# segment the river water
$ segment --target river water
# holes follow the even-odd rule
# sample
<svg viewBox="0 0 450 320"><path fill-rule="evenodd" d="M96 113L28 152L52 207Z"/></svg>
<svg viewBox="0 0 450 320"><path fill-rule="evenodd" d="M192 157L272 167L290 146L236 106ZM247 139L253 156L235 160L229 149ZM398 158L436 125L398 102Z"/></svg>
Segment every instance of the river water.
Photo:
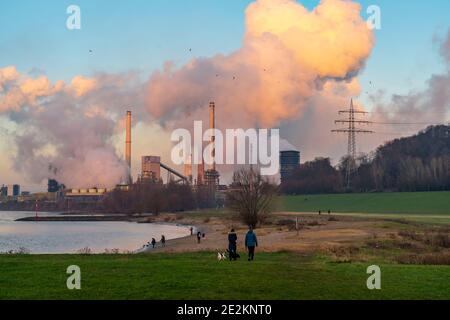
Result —
<svg viewBox="0 0 450 320"><path fill-rule="evenodd" d="M130 222L17 222L16 219L33 216L34 212L16 212L0 211L0 252L16 251L22 248L33 254L48 254L77 253L80 249L88 247L95 253L101 253L107 250L118 249L122 252L127 251L134 251L140 248L154 237L158 242L163 234L167 240L183 237L190 235L189 227L159 224L141 224ZM50 213L40 213L39 216L53 216L58 214Z"/></svg>

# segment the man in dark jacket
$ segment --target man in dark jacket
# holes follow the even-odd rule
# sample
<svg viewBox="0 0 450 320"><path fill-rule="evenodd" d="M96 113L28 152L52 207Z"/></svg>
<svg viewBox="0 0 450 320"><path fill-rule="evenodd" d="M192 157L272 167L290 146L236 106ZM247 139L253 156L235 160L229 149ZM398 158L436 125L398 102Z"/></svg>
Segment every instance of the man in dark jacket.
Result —
<svg viewBox="0 0 450 320"><path fill-rule="evenodd" d="M236 234L234 229L231 229L231 231L228 235L229 247L228 246L229 252L229 257L230 261L232 260L236 260L237 258L237 234Z"/></svg>
<svg viewBox="0 0 450 320"><path fill-rule="evenodd" d="M253 228L250 226L248 233L246 234L245 241L245 247L247 248L248 252L248 261L253 261L254 257L255 247L259 246L258 245L256 234L253 232Z"/></svg>

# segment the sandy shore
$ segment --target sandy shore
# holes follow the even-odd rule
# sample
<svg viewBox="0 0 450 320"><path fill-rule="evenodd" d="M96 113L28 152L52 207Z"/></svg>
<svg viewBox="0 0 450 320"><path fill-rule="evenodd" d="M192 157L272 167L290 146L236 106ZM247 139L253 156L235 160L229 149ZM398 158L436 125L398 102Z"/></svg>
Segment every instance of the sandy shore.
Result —
<svg viewBox="0 0 450 320"><path fill-rule="evenodd" d="M278 213L273 216L278 220L290 219L294 216L301 216L300 221L303 226L299 232L278 224L269 224L255 230L259 244L258 251L268 252L287 251L298 251L305 252L337 246L355 244L375 236L384 236L388 231L380 225L381 220L349 217L332 217L327 215L293 214ZM172 252L194 252L203 251L224 252L228 246L227 235L231 228L235 228L238 236L238 252L245 253L244 241L247 228L237 221L226 218L215 218L207 219L207 222L186 218L179 222L183 224L194 225L207 236L198 243L196 235L167 241L165 248L158 243L156 248L147 248L141 251L145 253Z"/></svg>
<svg viewBox="0 0 450 320"><path fill-rule="evenodd" d="M394 230L386 228L382 225L394 220L383 217L377 217L366 215L334 215L311 213L278 212L271 215L268 223L255 230L259 244L257 251L270 252L287 251L310 252L320 250L325 250L331 247L346 245L357 245L370 238L377 237L383 237ZM244 241L247 227L230 214L204 214L197 213L163 214L158 216L144 215L139 216L113 215L57 216L39 218L40 221L127 221L139 223L159 223L177 225L188 228L194 226L194 235L167 241L164 247L158 242L155 248L149 247L140 248L134 252L139 253L178 252L196 252L201 251L224 252L228 246L227 234L234 227L238 236L238 252L245 253ZM206 235L198 244L196 235L197 230ZM300 227L300 231L296 231L294 225L298 216ZM20 220L27 221L34 221L34 216Z"/></svg>

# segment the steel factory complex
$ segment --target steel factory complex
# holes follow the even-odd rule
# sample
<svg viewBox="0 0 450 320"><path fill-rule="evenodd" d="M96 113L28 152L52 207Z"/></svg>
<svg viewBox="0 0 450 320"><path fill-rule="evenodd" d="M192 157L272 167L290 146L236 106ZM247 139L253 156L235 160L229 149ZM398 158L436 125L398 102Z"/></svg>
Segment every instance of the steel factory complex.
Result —
<svg viewBox="0 0 450 320"><path fill-rule="evenodd" d="M228 187L220 184L220 175L214 162L206 167L204 161L198 164L194 165L191 158L185 161L183 173L181 173L162 162L161 156L157 155L145 155L141 156L141 171L137 178L133 179L131 172L132 144L132 111L127 111L126 115L125 160L128 167L128 175L123 183L118 185L114 188L81 187L75 188L61 184L56 179L48 179L48 184L47 193L36 193L32 194L26 191L20 191L20 186L16 184L14 185L0 186L0 202L17 201L19 202L40 200L53 201L64 199L83 202L88 202L97 201L115 189L128 190L132 184L164 184L164 176L166 183L180 183L189 185L194 189L203 188L215 197L221 197ZM300 166L300 152L293 146L288 143L285 143L280 146L280 174L281 182L288 179L292 172ZM214 130L216 126L215 102L210 102L209 107L209 121L210 129ZM215 155L215 137L213 134L210 142L213 147L211 155Z"/></svg>

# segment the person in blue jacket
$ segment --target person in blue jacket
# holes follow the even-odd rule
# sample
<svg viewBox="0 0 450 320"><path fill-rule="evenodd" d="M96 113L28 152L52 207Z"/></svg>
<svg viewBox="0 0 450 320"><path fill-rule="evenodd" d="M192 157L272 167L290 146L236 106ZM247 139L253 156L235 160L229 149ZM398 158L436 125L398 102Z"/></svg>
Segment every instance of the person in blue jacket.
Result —
<svg viewBox="0 0 450 320"><path fill-rule="evenodd" d="M253 261L254 259L254 255L255 249L258 245L258 243L256 235L253 230L252 226L250 226L245 238L245 247L247 248L248 252L248 261Z"/></svg>

